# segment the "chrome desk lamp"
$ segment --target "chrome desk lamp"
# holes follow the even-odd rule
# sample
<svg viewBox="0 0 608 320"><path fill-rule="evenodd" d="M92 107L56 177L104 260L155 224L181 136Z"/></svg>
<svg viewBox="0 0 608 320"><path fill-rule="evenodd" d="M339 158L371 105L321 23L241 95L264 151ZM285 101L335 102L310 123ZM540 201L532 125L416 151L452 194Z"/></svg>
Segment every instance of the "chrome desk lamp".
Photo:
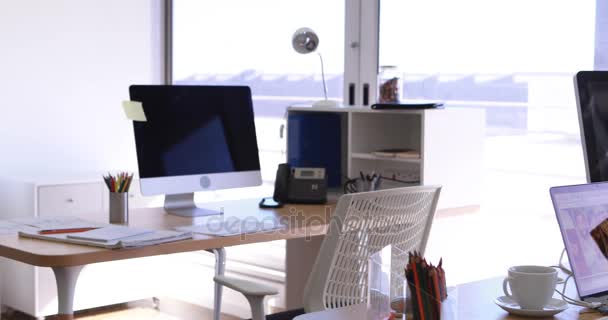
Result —
<svg viewBox="0 0 608 320"><path fill-rule="evenodd" d="M317 48L319 44L319 39L317 35L314 31L309 28L301 28L296 30L292 38L292 45L295 51L302 54L306 54L314 52ZM337 107L338 103L333 100L329 100L327 94L327 88L325 79L324 68L323 60L321 55L318 51L317 53L319 56L321 64L321 69L323 85L324 95L324 100L317 101L313 103L313 107Z"/></svg>

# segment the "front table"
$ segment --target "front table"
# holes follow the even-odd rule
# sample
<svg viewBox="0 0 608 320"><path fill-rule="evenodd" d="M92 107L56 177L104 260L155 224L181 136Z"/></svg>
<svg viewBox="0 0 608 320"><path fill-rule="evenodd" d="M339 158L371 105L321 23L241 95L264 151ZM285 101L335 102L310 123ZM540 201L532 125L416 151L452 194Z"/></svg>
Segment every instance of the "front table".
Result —
<svg viewBox="0 0 608 320"><path fill-rule="evenodd" d="M492 302L497 297L503 295L502 290L502 284L503 278L499 277L460 285L456 287L455 293L453 298L456 299L456 314L451 314L443 318L447 320L511 320L534 319L552 319L567 320L574 319L585 320L600 319L602 315L584 308L570 305L568 309L551 318L527 318L510 315ZM296 317L294 320L339 320L362 319L361 315L366 313L366 305L357 305L351 307L312 313ZM568 286L567 295L571 297L576 297L576 292L573 281L570 281Z"/></svg>
<svg viewBox="0 0 608 320"><path fill-rule="evenodd" d="M232 217L243 218L252 217L257 219L268 217L284 220L289 225L287 229L277 230L252 234L221 237L195 235L194 239L138 248L115 250L23 238L13 235L0 237L0 256L36 266L53 268L57 283L59 310L59 319L73 319L73 302L75 287L80 271L87 264L201 250L215 251L217 261L216 273L223 273L224 255L223 247L277 240L287 240L286 267L286 308L296 308L301 301L304 283L301 279L303 272L310 272L318 251L322 237L327 231L327 227L336 202L331 200L327 205L293 205L278 209L258 209L259 199L248 199L204 204L209 208L223 209L225 218ZM169 230L175 227L203 223L212 217L187 218L167 215L162 207L130 210L129 226L162 230ZM215 317L219 316L219 309L221 293L221 287L216 287Z"/></svg>

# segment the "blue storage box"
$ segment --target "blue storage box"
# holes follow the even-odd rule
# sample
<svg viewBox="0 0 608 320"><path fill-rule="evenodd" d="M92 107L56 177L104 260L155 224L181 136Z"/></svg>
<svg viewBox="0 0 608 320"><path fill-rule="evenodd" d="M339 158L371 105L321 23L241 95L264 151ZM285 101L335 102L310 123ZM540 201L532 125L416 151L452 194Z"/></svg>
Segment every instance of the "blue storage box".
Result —
<svg viewBox="0 0 608 320"><path fill-rule="evenodd" d="M341 174L342 170L341 165L341 119L340 115L333 113L295 113L291 112L288 117L288 133L287 138L288 148L288 152L287 156L288 162L292 167L321 167L325 168L328 175L328 187L341 187Z"/></svg>

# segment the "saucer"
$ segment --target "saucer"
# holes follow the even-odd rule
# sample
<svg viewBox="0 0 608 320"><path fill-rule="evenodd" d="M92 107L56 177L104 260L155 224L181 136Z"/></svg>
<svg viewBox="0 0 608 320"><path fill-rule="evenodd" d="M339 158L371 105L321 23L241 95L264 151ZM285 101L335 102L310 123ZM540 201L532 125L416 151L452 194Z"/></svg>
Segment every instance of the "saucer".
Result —
<svg viewBox="0 0 608 320"><path fill-rule="evenodd" d="M546 306L542 310L538 310L522 309L517 302L516 302L510 297L506 296L502 296L495 299L494 302L500 307L511 314L530 317L549 317L559 313L567 309L568 305L565 301L558 299L552 298Z"/></svg>

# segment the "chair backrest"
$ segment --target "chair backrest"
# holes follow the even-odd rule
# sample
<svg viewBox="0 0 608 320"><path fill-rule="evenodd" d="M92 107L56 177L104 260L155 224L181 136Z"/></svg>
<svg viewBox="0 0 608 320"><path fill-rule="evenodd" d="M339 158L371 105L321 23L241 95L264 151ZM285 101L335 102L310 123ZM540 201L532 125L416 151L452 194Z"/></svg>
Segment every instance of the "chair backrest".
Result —
<svg viewBox="0 0 608 320"><path fill-rule="evenodd" d="M423 253L427 242L441 187L437 186L421 186L390 189L378 191L348 194L341 197L332 216L329 230L324 239L304 292L304 307L307 313L367 302L368 262L370 255L391 244L394 248L391 263L393 274L404 274L409 252L416 250ZM390 286L398 291L403 292L403 277L391 277L395 282Z"/></svg>

